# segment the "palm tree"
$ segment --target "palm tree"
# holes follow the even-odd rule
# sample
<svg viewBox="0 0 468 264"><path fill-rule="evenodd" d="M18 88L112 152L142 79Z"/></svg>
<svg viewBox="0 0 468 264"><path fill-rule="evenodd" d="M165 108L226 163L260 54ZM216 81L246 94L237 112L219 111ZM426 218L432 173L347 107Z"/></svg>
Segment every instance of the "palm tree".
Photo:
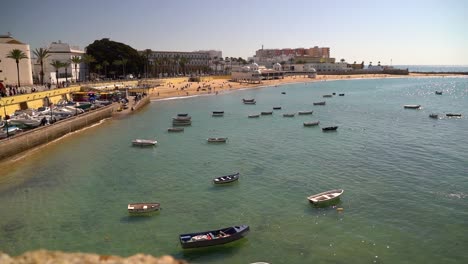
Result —
<svg viewBox="0 0 468 264"><path fill-rule="evenodd" d="M68 83L68 67L70 67L71 63L67 61L68 62L64 62L63 61L62 66L63 68L64 66L65 72L66 83Z"/></svg>
<svg viewBox="0 0 468 264"><path fill-rule="evenodd" d="M149 59L150 61L150 55L152 54L152 50L151 49L148 49L144 50L144 53L146 60L145 64L146 68L146 78L148 78L149 64L150 64Z"/></svg>
<svg viewBox="0 0 468 264"><path fill-rule="evenodd" d="M75 67L75 82L78 82L77 65L79 64L83 61L82 60L79 56L73 56L71 59L71 63L73 63Z"/></svg>
<svg viewBox="0 0 468 264"><path fill-rule="evenodd" d="M123 68L123 74L125 78L126 76L126 64L128 63L128 59L124 58L122 59L121 60Z"/></svg>
<svg viewBox="0 0 468 264"><path fill-rule="evenodd" d="M342 63L346 62L345 61L345 59L343 58L339 61Z"/></svg>
<svg viewBox="0 0 468 264"><path fill-rule="evenodd" d="M95 68L98 72L98 76L100 76L100 74L101 76L100 71L103 67L102 65L98 64L94 66L96 67Z"/></svg>
<svg viewBox="0 0 468 264"><path fill-rule="evenodd" d="M53 67L54 67L54 68L56 72L56 88L58 88L59 82L58 80L59 76L59 69L63 67L63 63L62 62L57 60L53 60L52 63L49 64Z"/></svg>
<svg viewBox="0 0 468 264"><path fill-rule="evenodd" d="M50 55L48 49L41 48L33 50L33 54L37 57L37 62L40 63L41 68L40 77L41 77L40 80L41 85L45 84L44 83L44 70L43 66L44 60Z"/></svg>
<svg viewBox="0 0 468 264"><path fill-rule="evenodd" d="M13 49L8 53L7 58L10 58L15 60L17 65L17 69L18 87L22 86L20 84L19 68L19 64L20 60L28 58L24 52L18 49Z"/></svg>
<svg viewBox="0 0 468 264"><path fill-rule="evenodd" d="M121 66L119 65L123 65L123 64L121 60L116 60L112 62L113 65L117 67ZM115 79L115 76L114 77Z"/></svg>
<svg viewBox="0 0 468 264"><path fill-rule="evenodd" d="M183 56L179 59L179 63L182 69L184 76L186 73L186 69L185 67L189 61L189 59L187 57Z"/></svg>
<svg viewBox="0 0 468 264"><path fill-rule="evenodd" d="M90 64L95 62L96 61L94 57L93 56L88 54L84 54L82 59L85 64L87 65L88 75L88 81L90 77Z"/></svg>
<svg viewBox="0 0 468 264"><path fill-rule="evenodd" d="M109 66L109 62L107 61L103 61L102 64L103 68L104 66L105 78L107 78L107 67Z"/></svg>

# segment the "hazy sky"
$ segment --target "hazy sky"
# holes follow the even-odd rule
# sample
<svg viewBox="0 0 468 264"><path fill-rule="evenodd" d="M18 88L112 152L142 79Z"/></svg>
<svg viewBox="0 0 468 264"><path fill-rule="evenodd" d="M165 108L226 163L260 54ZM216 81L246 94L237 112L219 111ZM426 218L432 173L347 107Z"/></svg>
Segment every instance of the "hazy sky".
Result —
<svg viewBox="0 0 468 264"><path fill-rule="evenodd" d="M127 44L138 50L145 49L175 51L191 51L203 49L221 49L224 57L251 57L263 44L265 48L288 48L322 46L331 47L331 56L339 59L344 58L349 62L375 62L380 61L384 64L392 64L451 65L468 65L468 0L392 0L388 1L348 0L284 0L252 1L236 0L232 1L214 0L92 0L0 0L0 35L10 32L19 40L30 44L31 49L47 46L50 42L59 40L84 48L97 39L106 38Z"/></svg>

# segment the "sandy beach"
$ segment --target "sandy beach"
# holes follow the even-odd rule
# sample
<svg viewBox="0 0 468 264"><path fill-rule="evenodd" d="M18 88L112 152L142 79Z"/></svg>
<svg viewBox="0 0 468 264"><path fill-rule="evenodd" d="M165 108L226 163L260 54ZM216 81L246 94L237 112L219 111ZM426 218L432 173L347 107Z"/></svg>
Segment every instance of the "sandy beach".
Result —
<svg viewBox="0 0 468 264"><path fill-rule="evenodd" d="M441 78L448 76L461 76L463 75L447 74L419 74L411 73L408 75L372 74L354 75L318 75L317 78L309 78L306 76L290 76L277 80L264 80L260 83L254 84L231 82L227 78L207 77L203 78L201 82L189 82L187 78L179 78L165 79L162 85L150 90L150 98L153 100L168 98L192 96L208 94L219 94L235 90L279 85L291 83L303 83L336 80L363 79L396 78L438 77Z"/></svg>

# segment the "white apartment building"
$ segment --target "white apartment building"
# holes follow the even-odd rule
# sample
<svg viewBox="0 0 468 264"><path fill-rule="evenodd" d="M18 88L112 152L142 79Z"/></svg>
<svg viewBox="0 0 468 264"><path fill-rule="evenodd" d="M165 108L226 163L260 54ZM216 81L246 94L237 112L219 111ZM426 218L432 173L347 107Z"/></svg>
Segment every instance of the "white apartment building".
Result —
<svg viewBox="0 0 468 264"><path fill-rule="evenodd" d="M33 83L32 73L31 66L30 46L15 39L10 35L0 35L0 81L2 81L4 85L18 85L18 76L17 65L15 60L7 57L10 52L15 49L18 49L24 52L28 59L23 59L19 61L19 73L20 85L32 85Z"/></svg>
<svg viewBox="0 0 468 264"><path fill-rule="evenodd" d="M43 61L44 71L44 83L50 83L55 84L57 79L56 78L56 69L50 64L54 61L68 62L71 64L66 68L60 68L58 73L59 73L58 79L59 83L64 82L68 79L69 82L81 81L85 80L85 75L86 71L84 63L77 64L75 70L75 64L71 63L71 58L75 56L82 58L85 52L77 46L73 46L67 43L63 43L59 40L58 42L52 42L47 48L49 51L49 56ZM36 80L40 80L40 77L39 77L41 69L40 62L37 61L37 58L33 58L33 74ZM67 74L67 78L66 77L65 73Z"/></svg>

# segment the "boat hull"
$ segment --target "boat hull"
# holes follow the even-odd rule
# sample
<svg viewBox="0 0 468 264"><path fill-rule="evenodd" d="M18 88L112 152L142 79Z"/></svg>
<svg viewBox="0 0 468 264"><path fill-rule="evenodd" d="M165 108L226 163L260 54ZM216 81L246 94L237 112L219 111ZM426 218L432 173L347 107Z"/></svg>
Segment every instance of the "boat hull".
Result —
<svg viewBox="0 0 468 264"><path fill-rule="evenodd" d="M220 245L232 242L240 239L246 236L250 230L249 226L245 225L236 226L210 231L186 234L181 234L179 237L181 245L183 249L198 248ZM219 238L214 238L203 240L193 241L192 238L199 236L209 236L210 233L214 235L220 233L218 232L222 231L230 236Z"/></svg>
<svg viewBox="0 0 468 264"><path fill-rule="evenodd" d="M215 178L214 180L213 178L213 183L216 184L225 184L237 181L239 178L239 173L235 173L235 174L228 175Z"/></svg>

